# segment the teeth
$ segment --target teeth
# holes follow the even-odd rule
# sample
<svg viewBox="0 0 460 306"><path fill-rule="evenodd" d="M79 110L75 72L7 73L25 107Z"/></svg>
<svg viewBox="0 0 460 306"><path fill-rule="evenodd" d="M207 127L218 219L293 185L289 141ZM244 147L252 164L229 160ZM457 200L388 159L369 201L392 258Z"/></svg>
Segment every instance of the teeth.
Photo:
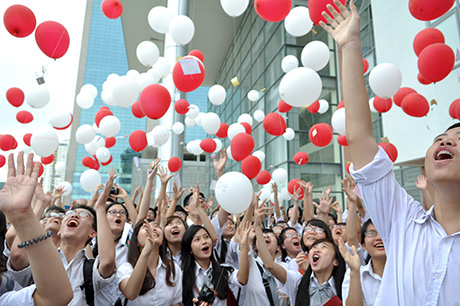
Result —
<svg viewBox="0 0 460 306"><path fill-rule="evenodd" d="M436 160L440 160L441 159L441 155L445 154L449 156L451 157L449 158L453 158L453 154L450 152L446 150L442 150L438 152L436 156Z"/></svg>

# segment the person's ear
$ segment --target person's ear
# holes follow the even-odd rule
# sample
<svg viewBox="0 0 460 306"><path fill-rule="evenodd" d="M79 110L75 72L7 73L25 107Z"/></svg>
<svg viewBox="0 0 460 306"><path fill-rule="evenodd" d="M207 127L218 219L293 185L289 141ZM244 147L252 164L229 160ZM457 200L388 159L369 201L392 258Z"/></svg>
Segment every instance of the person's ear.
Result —
<svg viewBox="0 0 460 306"><path fill-rule="evenodd" d="M88 236L88 237L92 239L93 238L97 236L97 232L94 230L92 230Z"/></svg>
<svg viewBox="0 0 460 306"><path fill-rule="evenodd" d="M334 259L332 264L334 265L332 266L338 266L339 264L337 259Z"/></svg>
<svg viewBox="0 0 460 306"><path fill-rule="evenodd" d="M184 207L184 209L188 214L189 210L189 205L188 205Z"/></svg>

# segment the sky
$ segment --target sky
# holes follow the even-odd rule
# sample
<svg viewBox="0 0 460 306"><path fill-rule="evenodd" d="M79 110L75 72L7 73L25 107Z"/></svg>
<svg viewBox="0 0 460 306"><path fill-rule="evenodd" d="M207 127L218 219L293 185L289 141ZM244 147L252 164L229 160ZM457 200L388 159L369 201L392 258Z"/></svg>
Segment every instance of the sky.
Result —
<svg viewBox="0 0 460 306"><path fill-rule="evenodd" d="M61 23L68 31L70 38L69 48L64 56L56 60L47 57L38 47L35 40L35 32L24 38L18 38L11 35L6 29L2 21L0 28L0 134L12 134L18 142L18 149L6 152L0 151L6 157L11 152L17 153L20 147L24 147L23 135L48 126L48 114L56 109L61 108L73 113L73 108L75 101L76 84L82 37L84 17L87 0L72 1L52 0L29 1L13 0L1 0L0 5L1 21L7 8L15 4L23 4L33 11L38 25L45 21L55 21ZM6 91L12 87L17 87L23 90L27 97L27 90L37 85L36 78L36 73L41 73L43 66L46 70L45 81L50 93L50 102L44 107L40 109L33 109L25 102L18 108L12 106L6 99ZM21 124L16 119L16 112L26 110L33 114L34 120L27 124ZM60 141L70 138L70 128L63 131L57 131ZM0 169L0 182L6 180L7 165Z"/></svg>

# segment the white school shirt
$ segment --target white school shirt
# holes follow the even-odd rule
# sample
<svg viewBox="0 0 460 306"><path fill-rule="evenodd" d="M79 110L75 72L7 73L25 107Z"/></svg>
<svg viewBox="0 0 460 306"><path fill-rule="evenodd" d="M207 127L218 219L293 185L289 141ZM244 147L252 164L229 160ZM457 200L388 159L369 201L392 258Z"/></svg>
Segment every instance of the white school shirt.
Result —
<svg viewBox="0 0 460 306"><path fill-rule="evenodd" d="M361 290L362 288L364 306L371 306L375 305L375 301L379 291L381 282L381 277L373 272L372 265L372 258L367 265L360 267L360 274ZM342 295L343 305L346 306L346 301L348 297L349 293L350 281L350 276L351 270L347 269L342 285Z"/></svg>
<svg viewBox="0 0 460 306"><path fill-rule="evenodd" d="M363 197L368 212L384 243L387 259L380 289L375 305L460 305L460 296L458 272L460 268L460 232L448 236L444 229L434 218L433 207L427 211L404 190L396 180L392 170L393 164L381 147L370 163L357 171L350 167L350 171L356 182Z"/></svg>
<svg viewBox="0 0 460 306"><path fill-rule="evenodd" d="M166 266L159 257L159 259L155 279L155 287L144 294L139 296L134 301L128 300L127 305L134 306L150 305L151 306L168 306L177 304L182 302L182 273L177 264L174 264L175 270L175 277L172 279L175 286L171 287L166 284ZM125 279L130 277L134 271L133 266L128 262L124 262L119 268L117 272L118 278L118 285Z"/></svg>
<svg viewBox="0 0 460 306"><path fill-rule="evenodd" d="M11 291L6 293L1 296L0 297L0 305L17 306L34 306L33 294L34 294L36 289L35 285L31 285L33 286L26 287L18 291Z"/></svg>

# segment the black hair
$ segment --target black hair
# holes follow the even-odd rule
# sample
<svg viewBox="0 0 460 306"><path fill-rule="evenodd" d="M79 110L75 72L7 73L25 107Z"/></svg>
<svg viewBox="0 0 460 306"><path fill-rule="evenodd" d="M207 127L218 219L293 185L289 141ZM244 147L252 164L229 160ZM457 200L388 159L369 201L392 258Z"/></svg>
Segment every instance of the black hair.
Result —
<svg viewBox="0 0 460 306"><path fill-rule="evenodd" d="M109 204L108 204L105 209L106 213L107 213L110 208L115 205L121 205L123 207L126 214L127 219L129 218L129 214L127 209L124 204L118 203L119 202L114 202Z"/></svg>
<svg viewBox="0 0 460 306"><path fill-rule="evenodd" d="M275 234L276 242L277 240L277 244L281 249L281 241L279 237L274 233L273 229L269 228L263 228L262 230L263 234L267 233L271 233ZM253 243L253 247L255 247L256 246L257 236L254 236Z"/></svg>
<svg viewBox="0 0 460 306"><path fill-rule="evenodd" d="M309 225L311 225L324 229L324 233L326 234L326 239L328 239L333 240L332 233L329 227L324 221L317 219L310 219L312 220L308 221L304 229L303 230L301 237L301 246L303 251L308 252L310 252L309 251L308 247L304 244L303 237L304 231L305 233L305 228Z"/></svg>
<svg viewBox="0 0 460 306"><path fill-rule="evenodd" d="M335 224L337 224L337 217L334 215L330 213L327 215L333 219Z"/></svg>
<svg viewBox="0 0 460 306"><path fill-rule="evenodd" d="M56 212L56 211L60 213L64 213L66 212L65 209L61 208L63 207L56 206L52 206L48 208L45 212L45 214L48 212L52 211Z"/></svg>
<svg viewBox="0 0 460 306"><path fill-rule="evenodd" d="M341 255L337 245L335 244L333 240L325 238L326 239L319 239L313 243L312 247L316 245L324 242L332 244L335 252L335 258L338 262L338 265L334 267L331 275L334 279L335 288L339 299L342 299L342 284L346 270L346 263ZM298 286L295 301L295 306L310 306L310 296L309 292L311 275L313 272L310 265L304 274Z"/></svg>
<svg viewBox="0 0 460 306"><path fill-rule="evenodd" d="M3 255L5 237L7 230L7 225L6 218L3 212L1 210L0 212L0 273L6 272L7 270L6 264L7 262L7 257Z"/></svg>
<svg viewBox="0 0 460 306"><path fill-rule="evenodd" d="M283 245L284 241L286 238L285 236L287 231L290 230L294 230L297 234L297 230L295 228L291 227L285 227L281 232L279 236L279 238L281 249L282 254L281 259L284 263L285 261L285 260L288 255L286 249L282 247L282 243Z"/></svg>
<svg viewBox="0 0 460 306"><path fill-rule="evenodd" d="M183 203L183 207L185 207L189 205L190 204L189 201L190 199L193 195L193 193L190 193L184 198ZM203 193L201 192L200 191L200 196L205 197Z"/></svg>
<svg viewBox="0 0 460 306"><path fill-rule="evenodd" d="M301 223L303 215L303 211L302 208L298 207L299 214L298 221L300 223ZM289 212L293 207L294 209L294 205L290 206L287 210L287 216L289 216Z"/></svg>
<svg viewBox="0 0 460 306"><path fill-rule="evenodd" d="M455 123L447 128L445 132L446 132L452 129L460 127L460 122L456 122L458 123Z"/></svg>
<svg viewBox="0 0 460 306"><path fill-rule="evenodd" d="M148 211L152 211L153 215L154 215L154 219L158 218L157 217L157 206L155 209L151 207L149 207Z"/></svg>
<svg viewBox="0 0 460 306"><path fill-rule="evenodd" d="M364 245L365 237L366 237L365 234L369 225L373 223L371 219L369 219L362 225L361 230L361 245ZM371 257L369 253L366 259L365 260L366 265L369 261L370 261Z"/></svg>
<svg viewBox="0 0 460 306"><path fill-rule="evenodd" d="M191 249L191 245L194 237L199 230L203 229L209 234L206 228L196 225L191 225L186 231L182 239L182 248L181 246L183 278L182 283L183 288L182 295L182 303L186 306L193 306L192 299L194 298L193 291L195 290L196 282L195 272L196 266L196 261ZM217 290L217 299L225 300L229 294L228 290L228 280L229 274L234 270L231 268L220 266L215 257L211 249L210 265L212 265L212 283L216 292ZM209 247L212 248L212 243ZM224 274L220 277L222 272Z"/></svg>

